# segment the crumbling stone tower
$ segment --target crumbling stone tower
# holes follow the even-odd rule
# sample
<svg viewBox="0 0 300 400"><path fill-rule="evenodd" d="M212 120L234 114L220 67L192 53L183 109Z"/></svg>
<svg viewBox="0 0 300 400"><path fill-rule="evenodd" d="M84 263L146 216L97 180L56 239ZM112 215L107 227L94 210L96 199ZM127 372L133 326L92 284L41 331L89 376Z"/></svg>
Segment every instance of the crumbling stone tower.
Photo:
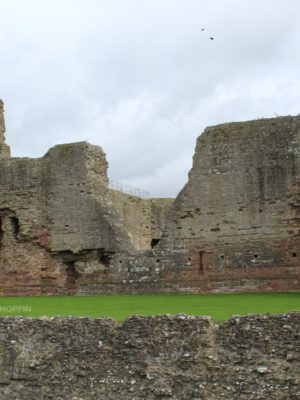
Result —
<svg viewBox="0 0 300 400"><path fill-rule="evenodd" d="M10 157L10 148L5 142L5 130L4 111L4 105L2 100L0 98L0 159L2 158L6 158Z"/></svg>

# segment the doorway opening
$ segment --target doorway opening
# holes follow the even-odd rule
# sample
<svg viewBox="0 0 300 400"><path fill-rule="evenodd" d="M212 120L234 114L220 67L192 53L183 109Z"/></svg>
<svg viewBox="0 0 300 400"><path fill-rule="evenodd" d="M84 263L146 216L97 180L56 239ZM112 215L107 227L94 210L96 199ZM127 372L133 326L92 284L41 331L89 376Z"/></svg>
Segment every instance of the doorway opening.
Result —
<svg viewBox="0 0 300 400"><path fill-rule="evenodd" d="M76 282L79 276L75 268L75 262L71 261L66 263L67 266L66 271L66 276L67 274L66 281L66 287L69 293L71 294L75 292L76 288Z"/></svg>
<svg viewBox="0 0 300 400"><path fill-rule="evenodd" d="M205 252L203 251L199 251L199 262L198 271L200 275L204 274L204 263L203 265L204 256Z"/></svg>
<svg viewBox="0 0 300 400"><path fill-rule="evenodd" d="M160 239L153 238L151 241L151 246L152 250L156 245L157 247L157 245L160 241Z"/></svg>

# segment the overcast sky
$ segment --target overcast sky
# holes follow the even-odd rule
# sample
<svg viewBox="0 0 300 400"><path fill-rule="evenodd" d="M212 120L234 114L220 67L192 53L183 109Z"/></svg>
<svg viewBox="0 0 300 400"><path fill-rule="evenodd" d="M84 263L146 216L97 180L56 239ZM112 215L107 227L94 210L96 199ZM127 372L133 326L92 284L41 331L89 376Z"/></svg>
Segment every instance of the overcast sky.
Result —
<svg viewBox="0 0 300 400"><path fill-rule="evenodd" d="M109 178L148 190L154 196L175 196L187 180L187 175L191 166L196 140L206 126L219 123L300 113L300 0L40 0L0 0L0 97L5 102L6 136L14 156L40 157L54 144L85 140L101 146L106 153L109 164Z"/></svg>

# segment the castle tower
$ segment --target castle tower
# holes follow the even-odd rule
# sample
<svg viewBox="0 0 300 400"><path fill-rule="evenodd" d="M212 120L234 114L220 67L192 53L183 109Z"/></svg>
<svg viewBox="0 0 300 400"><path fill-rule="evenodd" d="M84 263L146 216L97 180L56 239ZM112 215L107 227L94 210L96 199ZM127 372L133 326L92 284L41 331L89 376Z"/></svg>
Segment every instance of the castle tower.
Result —
<svg viewBox="0 0 300 400"><path fill-rule="evenodd" d="M2 100L0 98L0 159L7 158L11 157L10 156L10 148L5 142L5 130L4 111L4 105Z"/></svg>

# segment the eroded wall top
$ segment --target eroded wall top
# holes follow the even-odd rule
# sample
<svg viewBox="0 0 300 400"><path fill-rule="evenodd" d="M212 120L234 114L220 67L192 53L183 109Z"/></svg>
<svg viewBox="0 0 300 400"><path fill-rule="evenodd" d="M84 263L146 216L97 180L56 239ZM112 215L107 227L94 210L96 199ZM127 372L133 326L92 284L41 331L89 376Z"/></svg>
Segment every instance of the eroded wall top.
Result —
<svg viewBox="0 0 300 400"><path fill-rule="evenodd" d="M5 130L4 111L4 105L2 100L0 98L0 159L10 157L10 150L9 146L5 143Z"/></svg>

